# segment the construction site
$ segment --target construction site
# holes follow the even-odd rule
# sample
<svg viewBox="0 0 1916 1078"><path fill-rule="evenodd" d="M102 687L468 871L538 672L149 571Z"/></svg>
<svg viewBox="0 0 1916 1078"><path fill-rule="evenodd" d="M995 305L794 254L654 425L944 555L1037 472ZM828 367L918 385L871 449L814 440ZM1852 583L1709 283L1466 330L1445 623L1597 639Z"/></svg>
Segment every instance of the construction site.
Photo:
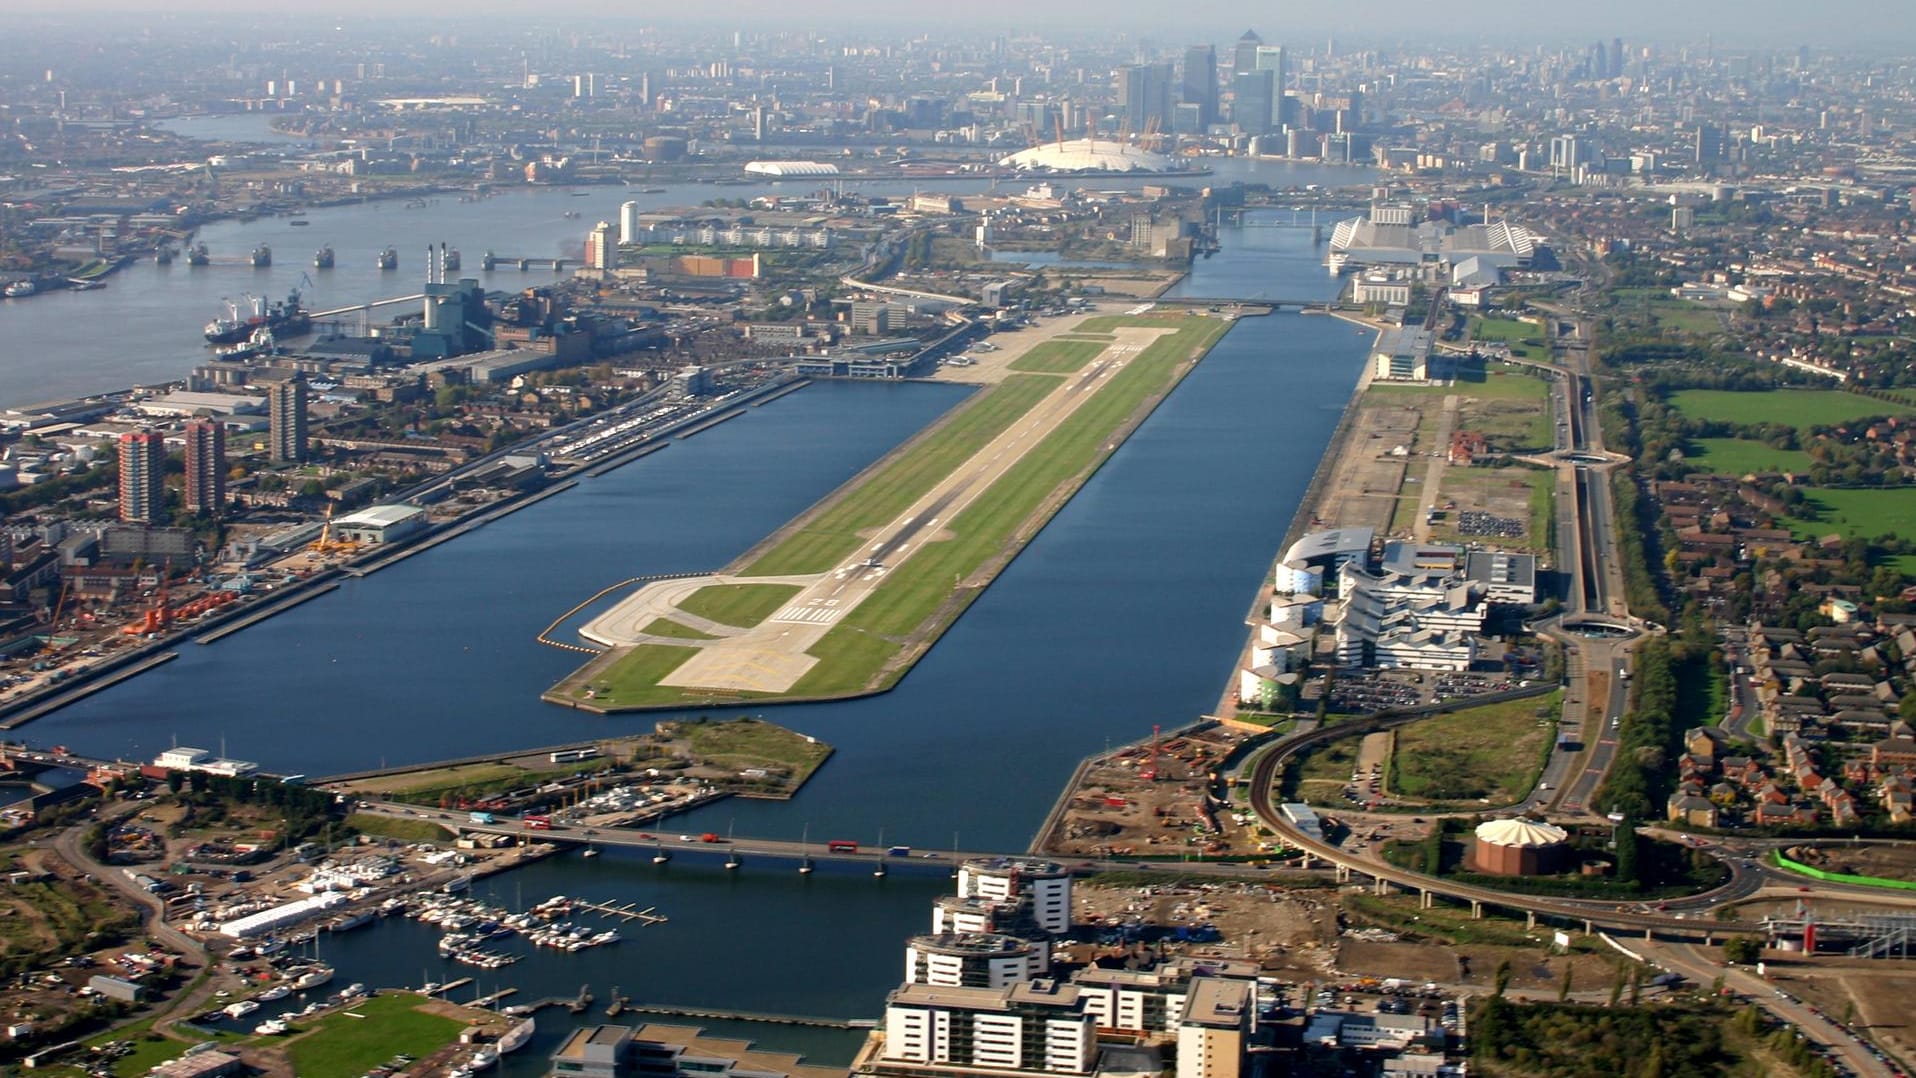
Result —
<svg viewBox="0 0 1916 1078"><path fill-rule="evenodd" d="M198 557L187 546L156 559L137 558L124 566L111 558L65 567L45 613L44 631L18 639L13 650L0 659L0 704L88 672L90 667L170 633L193 628L247 600L256 601L359 553L362 542L334 530L330 512L314 540L293 544L285 556L255 571L221 577L198 567Z"/></svg>
<svg viewBox="0 0 1916 1078"><path fill-rule="evenodd" d="M1167 735L1155 727L1151 738L1090 759L1082 765L1040 833L1039 850L1058 857L1129 857L1170 859L1255 858L1278 852L1275 846L1261 837L1245 805L1219 800L1209 792L1220 764L1255 731L1210 721Z"/></svg>

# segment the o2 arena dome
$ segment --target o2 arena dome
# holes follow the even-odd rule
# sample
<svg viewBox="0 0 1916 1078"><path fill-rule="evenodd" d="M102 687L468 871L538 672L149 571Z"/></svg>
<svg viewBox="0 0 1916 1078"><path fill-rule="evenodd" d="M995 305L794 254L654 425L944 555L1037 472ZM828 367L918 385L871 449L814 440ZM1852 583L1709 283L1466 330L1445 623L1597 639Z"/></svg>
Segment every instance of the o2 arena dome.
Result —
<svg viewBox="0 0 1916 1078"><path fill-rule="evenodd" d="M1060 173L1083 172L1175 172L1179 166L1172 157L1126 142L1108 139L1081 138L1062 142L1050 142L1035 146L1003 158L999 165L1024 170Z"/></svg>

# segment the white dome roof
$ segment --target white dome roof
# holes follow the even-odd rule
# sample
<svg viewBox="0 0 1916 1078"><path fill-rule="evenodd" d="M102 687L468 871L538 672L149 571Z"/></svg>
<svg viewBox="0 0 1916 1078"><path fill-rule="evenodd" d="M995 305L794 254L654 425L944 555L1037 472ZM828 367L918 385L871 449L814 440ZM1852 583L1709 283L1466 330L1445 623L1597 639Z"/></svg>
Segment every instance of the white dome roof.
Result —
<svg viewBox="0 0 1916 1078"><path fill-rule="evenodd" d="M1506 847L1539 847L1559 844L1566 840L1568 834L1564 829L1545 823L1521 818L1493 820L1483 823L1474 832L1479 841Z"/></svg>
<svg viewBox="0 0 1916 1078"><path fill-rule="evenodd" d="M839 169L835 164L807 161L751 161L744 166L744 172L750 174L789 178L801 178L835 176L839 174Z"/></svg>
<svg viewBox="0 0 1916 1078"><path fill-rule="evenodd" d="M1050 142L1029 148L1002 159L1000 165L1014 168L1062 172L1097 171L1136 171L1159 172L1176 169L1175 159L1133 144L1114 140L1085 138L1061 142Z"/></svg>

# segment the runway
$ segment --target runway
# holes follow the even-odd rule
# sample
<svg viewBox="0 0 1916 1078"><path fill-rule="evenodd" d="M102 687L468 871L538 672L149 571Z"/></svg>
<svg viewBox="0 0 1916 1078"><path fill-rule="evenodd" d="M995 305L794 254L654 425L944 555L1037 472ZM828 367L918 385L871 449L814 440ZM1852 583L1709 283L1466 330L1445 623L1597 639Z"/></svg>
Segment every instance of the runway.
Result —
<svg viewBox="0 0 1916 1078"><path fill-rule="evenodd" d="M663 686L772 694L787 692L819 661L807 652L848 614L866 601L927 545L952 538L949 523L989 493L990 489L1160 335L1177 331L1170 328L1117 328L1114 341L1077 372L1057 377L1060 385L1001 434L974 453L888 523L872 531L863 550L830 572L806 576L748 577L725 573L649 584L580 630L583 637L614 649L649 643L697 648L697 653L660 680ZM795 583L802 589L762 623L749 629L722 625L684 613L677 605L702 587L718 584ZM715 638L708 640L656 637L642 631L659 618L668 618Z"/></svg>

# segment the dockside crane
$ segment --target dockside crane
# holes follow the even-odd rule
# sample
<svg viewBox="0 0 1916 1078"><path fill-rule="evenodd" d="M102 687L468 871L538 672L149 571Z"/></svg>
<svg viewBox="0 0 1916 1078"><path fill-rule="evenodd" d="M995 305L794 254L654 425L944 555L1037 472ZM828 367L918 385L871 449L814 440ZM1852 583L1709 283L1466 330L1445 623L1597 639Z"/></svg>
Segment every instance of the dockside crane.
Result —
<svg viewBox="0 0 1916 1078"><path fill-rule="evenodd" d="M1156 780L1158 776L1158 760L1160 749L1160 740L1161 726L1154 724L1150 748L1144 760L1141 764L1138 774L1140 779L1147 782Z"/></svg>

